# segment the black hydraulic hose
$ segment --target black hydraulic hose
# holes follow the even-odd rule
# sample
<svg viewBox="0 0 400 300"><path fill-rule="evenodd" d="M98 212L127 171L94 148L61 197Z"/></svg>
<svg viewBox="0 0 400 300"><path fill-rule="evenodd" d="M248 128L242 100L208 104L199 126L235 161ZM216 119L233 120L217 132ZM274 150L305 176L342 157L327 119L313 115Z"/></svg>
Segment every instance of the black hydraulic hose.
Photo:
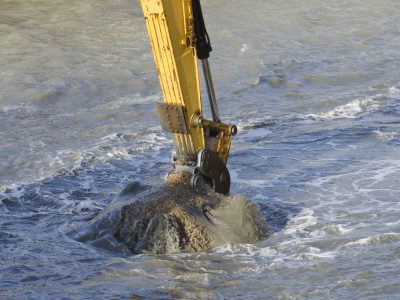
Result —
<svg viewBox="0 0 400 300"><path fill-rule="evenodd" d="M199 0L192 0L192 7L194 19L195 34L196 40L196 46L197 54L198 58L202 60L208 58L209 54L212 50L212 46L206 29L202 11L201 5Z"/></svg>

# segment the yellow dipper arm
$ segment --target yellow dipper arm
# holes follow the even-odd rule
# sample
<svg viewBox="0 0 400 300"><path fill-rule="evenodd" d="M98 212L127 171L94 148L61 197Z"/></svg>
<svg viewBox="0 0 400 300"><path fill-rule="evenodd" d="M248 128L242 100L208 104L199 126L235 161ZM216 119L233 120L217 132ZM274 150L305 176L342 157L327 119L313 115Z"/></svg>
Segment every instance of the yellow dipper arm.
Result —
<svg viewBox="0 0 400 300"><path fill-rule="evenodd" d="M185 120L180 121L186 123L186 130L180 130L179 125L169 129L173 135L176 146L177 155L180 160L184 158L190 161L195 161L197 152L201 149L205 147L203 128L190 126L190 122L189 117L193 115L202 115L202 109L199 84L197 59L193 42L193 19L191 11L191 1L185 0L141 0L142 7L152 47L154 58L163 95L164 103L183 107Z"/></svg>
<svg viewBox="0 0 400 300"><path fill-rule="evenodd" d="M231 136L236 133L236 126L224 124L220 122L209 68L207 59L211 48L205 27L199 0L141 0L142 7L151 43L156 66L164 100L164 104L158 104L157 108L163 129L172 133L176 147L176 154L174 158L174 167L183 166L193 172L192 185L195 187L205 182L212 186L216 192L228 194L230 186L230 177L226 165L231 142ZM201 59L213 116L213 121L208 120L203 117L198 70L198 58Z"/></svg>

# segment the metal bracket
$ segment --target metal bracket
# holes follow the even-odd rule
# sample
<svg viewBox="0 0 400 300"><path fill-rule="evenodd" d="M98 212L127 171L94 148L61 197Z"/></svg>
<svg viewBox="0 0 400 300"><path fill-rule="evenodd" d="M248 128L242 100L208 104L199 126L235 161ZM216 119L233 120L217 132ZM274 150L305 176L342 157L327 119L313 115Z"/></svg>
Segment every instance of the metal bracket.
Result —
<svg viewBox="0 0 400 300"><path fill-rule="evenodd" d="M162 103L157 103L156 106L157 111L160 121L162 129L168 132L184 134L188 134L188 130L186 125L185 116L185 107L180 105L173 105Z"/></svg>
<svg viewBox="0 0 400 300"><path fill-rule="evenodd" d="M225 194L225 195L229 194L230 186L230 175L228 170L223 162L219 157L218 154L208 149L201 149L198 153L197 165L194 172L191 182L192 187L195 188L203 181L208 183L217 193Z"/></svg>

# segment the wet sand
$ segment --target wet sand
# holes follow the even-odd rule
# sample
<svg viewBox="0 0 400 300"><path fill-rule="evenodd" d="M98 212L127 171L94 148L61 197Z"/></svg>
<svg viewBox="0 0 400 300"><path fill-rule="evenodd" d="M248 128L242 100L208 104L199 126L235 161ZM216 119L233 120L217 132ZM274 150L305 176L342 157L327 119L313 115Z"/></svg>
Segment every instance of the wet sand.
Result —
<svg viewBox="0 0 400 300"><path fill-rule="evenodd" d="M189 187L190 173L170 173L166 183L160 188L140 195L130 204L123 206L114 233L115 237L126 245L132 252L139 253L144 251L155 253L189 252L208 251L214 247L226 243L253 243L267 237L267 227L265 221L255 205L243 197L229 197L218 194L205 187L200 190L194 190Z"/></svg>

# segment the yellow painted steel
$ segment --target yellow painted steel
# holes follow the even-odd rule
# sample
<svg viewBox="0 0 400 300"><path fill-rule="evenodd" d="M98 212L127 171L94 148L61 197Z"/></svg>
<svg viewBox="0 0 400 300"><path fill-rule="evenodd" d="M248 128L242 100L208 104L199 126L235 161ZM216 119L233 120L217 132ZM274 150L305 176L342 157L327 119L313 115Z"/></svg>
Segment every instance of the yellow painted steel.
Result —
<svg viewBox="0 0 400 300"><path fill-rule="evenodd" d="M141 3L152 48L155 62L162 91L164 102L168 104L177 104L185 107L187 112L186 121L189 132L189 134L173 134L178 156L185 156L191 159L195 159L196 152L205 147L204 135L203 128L190 126L189 118L195 114L202 115L202 111L198 73L198 67L195 47L193 45L194 35L191 0L141 0Z"/></svg>

